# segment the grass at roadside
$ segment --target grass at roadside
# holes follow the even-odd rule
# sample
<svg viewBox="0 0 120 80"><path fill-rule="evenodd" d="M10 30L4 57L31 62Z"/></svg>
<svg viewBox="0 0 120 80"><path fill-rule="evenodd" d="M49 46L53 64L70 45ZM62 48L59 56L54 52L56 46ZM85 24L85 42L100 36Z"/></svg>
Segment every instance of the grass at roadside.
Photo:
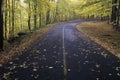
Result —
<svg viewBox="0 0 120 80"><path fill-rule="evenodd" d="M36 32L29 33L26 35L20 38L23 38L21 39L20 40L15 42L11 44L7 42L5 42L5 51L1 52L0 53L0 64L3 64L12 59L14 56L22 54L20 53L25 50L25 48L26 50L28 46L29 46L38 39L49 30L57 24L49 24L51 25L47 25L46 27L39 28L41 29L34 31Z"/></svg>
<svg viewBox="0 0 120 80"><path fill-rule="evenodd" d="M94 22L90 21L92 22L85 22L76 26L76 28L84 33L90 38L105 48L120 58L120 32L118 32L114 30L113 30L112 26L108 24L105 22Z"/></svg>

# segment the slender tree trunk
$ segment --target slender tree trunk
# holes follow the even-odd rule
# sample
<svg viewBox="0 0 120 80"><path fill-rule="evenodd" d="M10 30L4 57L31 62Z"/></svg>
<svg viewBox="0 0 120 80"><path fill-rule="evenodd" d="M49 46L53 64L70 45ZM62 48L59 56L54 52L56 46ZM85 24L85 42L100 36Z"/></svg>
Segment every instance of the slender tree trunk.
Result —
<svg viewBox="0 0 120 80"><path fill-rule="evenodd" d="M49 9L46 14L46 25L50 23L50 9Z"/></svg>
<svg viewBox="0 0 120 80"><path fill-rule="evenodd" d="M117 26L119 26L120 25L119 20L120 22L120 0L119 1L119 3L117 16Z"/></svg>
<svg viewBox="0 0 120 80"><path fill-rule="evenodd" d="M8 6L7 0L5 0L5 15L4 24L5 24L4 33L5 37L4 35L4 39L7 39L8 41L8 35L7 32L8 34L7 23L8 19L7 21L8 15L8 11L6 11L7 7L8 8L7 4Z"/></svg>
<svg viewBox="0 0 120 80"><path fill-rule="evenodd" d="M8 33L8 38L9 38L11 34L10 30L11 26L11 12L10 7L11 9L10 4L10 0L8 0L8 10L9 8L8 17L8 22L9 20L8 25L9 23L8 30L9 28Z"/></svg>
<svg viewBox="0 0 120 80"><path fill-rule="evenodd" d="M39 29L41 26L41 14L39 12Z"/></svg>
<svg viewBox="0 0 120 80"><path fill-rule="evenodd" d="M36 24L37 20L37 17L35 13L34 18L34 30L36 30L37 26L37 22Z"/></svg>
<svg viewBox="0 0 120 80"><path fill-rule="evenodd" d="M15 10L14 12L15 7L14 9L15 5L15 0L12 0L12 37L14 37L14 16Z"/></svg>
<svg viewBox="0 0 120 80"><path fill-rule="evenodd" d="M117 6L114 4L117 4L117 0L112 0L112 4L113 4L112 9L111 22L114 24L112 25L116 25L117 12Z"/></svg>
<svg viewBox="0 0 120 80"><path fill-rule="evenodd" d="M54 22L58 22L59 21L58 18L58 13L59 15L58 10L59 12L58 7L59 0L58 0L56 4L55 10L53 11L55 11Z"/></svg>
<svg viewBox="0 0 120 80"><path fill-rule="evenodd" d="M28 12L28 28L30 32L31 30L31 22L30 24L31 20L31 14L32 13ZM29 3L29 10L30 8L31 4L30 6L30 0Z"/></svg>
<svg viewBox="0 0 120 80"><path fill-rule="evenodd" d="M42 27L42 13L40 11L39 18L39 27Z"/></svg>
<svg viewBox="0 0 120 80"><path fill-rule="evenodd" d="M28 16L28 28L30 32L31 30L31 26L30 19L31 21L31 16Z"/></svg>
<svg viewBox="0 0 120 80"><path fill-rule="evenodd" d="M2 4L3 0L0 0L0 50L3 50L3 17L2 8Z"/></svg>
<svg viewBox="0 0 120 80"><path fill-rule="evenodd" d="M37 1L35 0L34 3L34 30L36 30L37 26Z"/></svg>
<svg viewBox="0 0 120 80"><path fill-rule="evenodd" d="M20 12L20 22L21 32L23 29L23 25L22 14L21 9Z"/></svg>

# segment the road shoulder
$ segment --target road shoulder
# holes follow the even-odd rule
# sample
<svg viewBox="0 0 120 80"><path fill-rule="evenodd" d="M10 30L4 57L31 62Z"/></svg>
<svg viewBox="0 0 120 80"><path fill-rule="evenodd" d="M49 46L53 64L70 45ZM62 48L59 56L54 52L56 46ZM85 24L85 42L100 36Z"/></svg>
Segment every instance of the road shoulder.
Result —
<svg viewBox="0 0 120 80"><path fill-rule="evenodd" d="M80 24L76 26L77 29L85 34L91 39L102 46L108 50L112 53L120 58L120 36L119 38L120 32L118 32L112 29L112 26L108 24L105 22L95 22L91 21L89 22L85 22Z"/></svg>

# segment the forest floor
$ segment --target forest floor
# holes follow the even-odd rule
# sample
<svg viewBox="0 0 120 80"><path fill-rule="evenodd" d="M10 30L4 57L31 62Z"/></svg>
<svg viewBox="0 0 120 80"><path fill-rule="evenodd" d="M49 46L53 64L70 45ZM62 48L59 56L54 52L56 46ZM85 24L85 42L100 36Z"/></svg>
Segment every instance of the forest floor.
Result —
<svg viewBox="0 0 120 80"><path fill-rule="evenodd" d="M120 32L115 31L110 24L108 24L105 22L100 22L88 21L90 22L85 22L76 26L78 30L79 30L86 34L86 35L97 43L101 45L102 46L115 55L119 57L120 57Z"/></svg>
<svg viewBox="0 0 120 80"><path fill-rule="evenodd" d="M4 41L5 45L4 43L4 51L0 52L0 63L6 63L7 62L17 55L21 55L19 54L23 52L22 51L26 50L28 46L32 45L32 43L33 43L43 35L56 25L57 24L51 24L49 25L45 26L47 27L42 27L34 32L30 32L23 36L19 38L15 41L11 43L9 43L6 41Z"/></svg>

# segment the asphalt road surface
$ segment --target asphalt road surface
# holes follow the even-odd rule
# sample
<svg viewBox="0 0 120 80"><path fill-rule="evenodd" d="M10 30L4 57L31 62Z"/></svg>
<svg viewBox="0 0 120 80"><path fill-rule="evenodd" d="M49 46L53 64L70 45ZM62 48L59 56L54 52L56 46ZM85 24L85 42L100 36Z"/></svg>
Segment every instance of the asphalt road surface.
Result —
<svg viewBox="0 0 120 80"><path fill-rule="evenodd" d="M76 29L75 26L77 24L83 22L82 20L80 21L76 21L65 23L58 25L52 29L44 35L32 45L27 49L21 53L20 54L20 55L16 57L12 60L5 64L4 65L0 64L0 80L120 80L120 59L115 56L105 49L91 40L87 37L81 32Z"/></svg>

